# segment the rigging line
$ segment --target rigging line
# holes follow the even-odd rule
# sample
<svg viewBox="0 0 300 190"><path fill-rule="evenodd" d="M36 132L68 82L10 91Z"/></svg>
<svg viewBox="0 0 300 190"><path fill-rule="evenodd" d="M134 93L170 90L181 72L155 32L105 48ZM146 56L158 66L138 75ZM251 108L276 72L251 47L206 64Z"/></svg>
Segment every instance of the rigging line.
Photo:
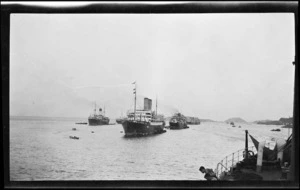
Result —
<svg viewBox="0 0 300 190"><path fill-rule="evenodd" d="M124 86L128 86L131 84L117 84L115 85L96 85L82 86L73 87L73 89L77 89L90 88L111 88Z"/></svg>
<svg viewBox="0 0 300 190"><path fill-rule="evenodd" d="M65 86L66 87L72 89L76 89L91 88L111 88L116 87L129 86L132 84L128 83L121 84L105 85L91 85L77 86L73 87L69 85L64 81L60 79L58 80L56 80Z"/></svg>

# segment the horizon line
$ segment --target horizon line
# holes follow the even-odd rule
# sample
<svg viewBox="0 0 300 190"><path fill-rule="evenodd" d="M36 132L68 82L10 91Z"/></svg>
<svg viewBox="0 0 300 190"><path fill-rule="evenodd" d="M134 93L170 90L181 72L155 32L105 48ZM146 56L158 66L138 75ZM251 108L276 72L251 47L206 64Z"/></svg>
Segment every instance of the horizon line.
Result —
<svg viewBox="0 0 300 190"><path fill-rule="evenodd" d="M49 118L71 118L69 119L74 118L82 118L82 119L86 117L82 116L34 116L30 115L32 116L24 115L9 115L9 117L32 117ZM258 119L251 121L247 121L240 117L233 117L229 118L223 121L224 120L216 120L208 118L199 118L201 121L201 119L204 120L210 120L216 122L227 122L225 121L231 119L235 118L239 118L242 119L247 123L252 123L258 121L265 121L269 120L270 121L274 121L273 119ZM195 117L193 116L185 116L188 117ZM114 119L118 118L119 117L113 118L115 117L111 118ZM166 116L166 118L169 117L171 116ZM289 118L294 118L292 117L286 117ZM282 118L284 118L283 116ZM278 120L274 120L276 121Z"/></svg>

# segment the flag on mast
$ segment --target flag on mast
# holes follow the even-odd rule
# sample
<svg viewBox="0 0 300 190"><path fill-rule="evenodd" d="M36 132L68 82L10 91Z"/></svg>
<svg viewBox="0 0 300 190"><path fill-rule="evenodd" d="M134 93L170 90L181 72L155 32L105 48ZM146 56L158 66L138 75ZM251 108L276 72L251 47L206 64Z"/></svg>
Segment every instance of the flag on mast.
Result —
<svg viewBox="0 0 300 190"><path fill-rule="evenodd" d="M136 88L133 89L133 94L136 94ZM131 84L136 84L136 81L135 81Z"/></svg>

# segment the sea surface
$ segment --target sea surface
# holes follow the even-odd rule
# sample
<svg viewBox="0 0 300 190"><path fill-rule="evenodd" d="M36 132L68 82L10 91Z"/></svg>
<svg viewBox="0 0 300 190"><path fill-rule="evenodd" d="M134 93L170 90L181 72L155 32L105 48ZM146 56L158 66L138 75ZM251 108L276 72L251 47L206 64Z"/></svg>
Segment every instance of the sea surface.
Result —
<svg viewBox="0 0 300 190"><path fill-rule="evenodd" d="M51 180L204 180L203 175L198 170L201 165L207 168L215 169L218 162L231 153L244 148L245 144L245 130L247 129L251 135L260 141L272 138L288 138L288 129L273 125L238 124L234 127L222 122L204 122L199 125L189 125L189 129L175 130L166 129L166 133L146 137L130 138L125 138L123 129L121 124L115 124L100 126L93 126L74 124L78 122L87 122L87 118L58 118L24 117L10 117L10 142L9 146L10 180L14 181ZM68 136L78 136L79 140L72 139ZM249 147L254 145L249 137ZM270 130L280 128L279 133ZM76 131L71 129L76 127ZM112 119L111 123L116 122Z"/></svg>

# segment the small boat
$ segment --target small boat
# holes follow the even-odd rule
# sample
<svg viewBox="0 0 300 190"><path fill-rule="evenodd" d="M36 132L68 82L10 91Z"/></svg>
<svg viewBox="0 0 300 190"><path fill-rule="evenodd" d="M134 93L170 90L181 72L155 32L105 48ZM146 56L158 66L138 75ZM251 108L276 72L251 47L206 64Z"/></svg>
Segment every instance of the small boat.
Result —
<svg viewBox="0 0 300 190"><path fill-rule="evenodd" d="M279 129L273 129L270 131L282 131Z"/></svg>
<svg viewBox="0 0 300 190"><path fill-rule="evenodd" d="M73 131L76 131L76 128L72 128Z"/></svg>
<svg viewBox="0 0 300 190"><path fill-rule="evenodd" d="M69 136L70 139L74 139L78 140L80 138L76 136Z"/></svg>

